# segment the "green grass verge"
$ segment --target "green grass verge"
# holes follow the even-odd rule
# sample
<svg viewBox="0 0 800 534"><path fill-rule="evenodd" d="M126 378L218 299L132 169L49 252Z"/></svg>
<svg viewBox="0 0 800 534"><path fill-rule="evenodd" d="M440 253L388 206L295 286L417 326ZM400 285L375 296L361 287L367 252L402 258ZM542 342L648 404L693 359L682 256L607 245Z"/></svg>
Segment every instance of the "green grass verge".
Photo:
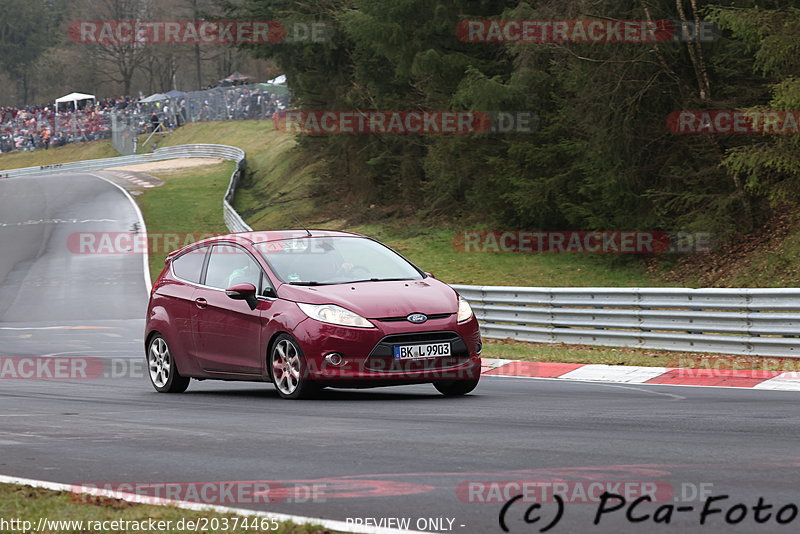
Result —
<svg viewBox="0 0 800 534"><path fill-rule="evenodd" d="M143 531L121 521L169 521L170 528L157 531L172 534L191 532L217 532L238 533L271 532L282 534L320 534L332 532L325 528L309 525L296 525L289 522L277 523L279 529L241 528L246 517L232 514L221 514L208 511L198 512L169 507L134 504L119 500L10 484L0 484L0 519L7 521L15 520L31 522L32 527L27 530L12 528L10 524L3 532L33 532L42 517L50 521L83 521L83 528L61 524L61 529L56 525L37 532L53 534L99 532L106 534L125 534ZM238 528L198 530L187 528L186 523L190 521L198 522L208 520L205 524L223 527L226 519L230 528L238 520ZM115 525L108 523L101 528L96 528L86 522L120 521ZM265 527L276 526L267 521ZM261 517L254 526L260 526ZM253 518L248 518L249 527Z"/></svg>
<svg viewBox="0 0 800 534"><path fill-rule="evenodd" d="M240 183L235 200L235 207L254 229L297 227L296 220L316 222L320 217L311 199L314 173L317 166L306 161L298 151L292 150L295 146L294 137L274 129L271 120L257 121L233 121L189 124L168 135L159 146L163 147L189 143L215 143L231 145L243 149L247 155L247 173ZM326 227L333 228L337 224L328 222Z"/></svg>
<svg viewBox="0 0 800 534"><path fill-rule="evenodd" d="M787 236L778 243L765 243L767 249L756 254L752 254L741 262L728 278L723 282L726 287L800 287L800 223L795 223Z"/></svg>
<svg viewBox="0 0 800 534"><path fill-rule="evenodd" d="M176 245L167 250L162 246L156 245L149 258L151 275L154 281L163 268L164 259L169 252L204 237L203 234L223 234L228 232L223 216L222 207L222 199L235 166L235 162L225 162L221 164L197 167L181 171L152 173L166 183L160 187L147 190L136 198L142 212L151 242L151 246L155 244L155 239L163 240L165 235L178 234L179 239Z"/></svg>
<svg viewBox="0 0 800 534"><path fill-rule="evenodd" d="M438 279L455 284L562 287L569 286L654 286L657 281L648 276L640 267L633 265L613 265L604 259L585 254L577 255L497 253L460 253L452 243L457 231L451 228L369 224L356 226L352 230L375 238L389 245L423 269L434 274Z"/></svg>
<svg viewBox="0 0 800 534"><path fill-rule="evenodd" d="M0 171L20 168L71 162L84 160L114 157L119 155L114 149L109 140L81 143L72 143L56 148L46 150L40 149L33 151L18 151L0 154Z"/></svg>

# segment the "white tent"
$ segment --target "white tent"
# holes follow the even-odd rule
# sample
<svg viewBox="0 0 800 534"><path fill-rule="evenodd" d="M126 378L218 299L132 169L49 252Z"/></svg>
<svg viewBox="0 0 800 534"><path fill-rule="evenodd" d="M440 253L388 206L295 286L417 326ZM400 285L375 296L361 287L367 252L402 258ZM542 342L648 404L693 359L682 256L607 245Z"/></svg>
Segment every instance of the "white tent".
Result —
<svg viewBox="0 0 800 534"><path fill-rule="evenodd" d="M156 93L156 94L151 95L146 98L140 100L139 102L142 103L151 103L166 100L169 98L164 94L160 93Z"/></svg>
<svg viewBox="0 0 800 534"><path fill-rule="evenodd" d="M266 83L276 85L285 85L286 83L286 77L285 75L281 75L279 76L266 82Z"/></svg>
<svg viewBox="0 0 800 534"><path fill-rule="evenodd" d="M57 110L59 103L72 102L74 109L77 109L77 102L84 100L95 100L95 96L88 94L74 92L59 98L55 100L55 105Z"/></svg>

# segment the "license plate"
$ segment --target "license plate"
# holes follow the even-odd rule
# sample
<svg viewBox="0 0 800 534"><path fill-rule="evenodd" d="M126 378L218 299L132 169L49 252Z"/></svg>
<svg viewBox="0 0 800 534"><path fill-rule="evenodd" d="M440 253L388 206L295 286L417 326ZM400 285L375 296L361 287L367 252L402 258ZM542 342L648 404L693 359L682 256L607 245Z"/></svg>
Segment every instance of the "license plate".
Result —
<svg viewBox="0 0 800 534"><path fill-rule="evenodd" d="M393 349L395 359L417 359L441 357L451 356L451 348L450 343L435 343L433 344L427 344L400 346L395 346Z"/></svg>

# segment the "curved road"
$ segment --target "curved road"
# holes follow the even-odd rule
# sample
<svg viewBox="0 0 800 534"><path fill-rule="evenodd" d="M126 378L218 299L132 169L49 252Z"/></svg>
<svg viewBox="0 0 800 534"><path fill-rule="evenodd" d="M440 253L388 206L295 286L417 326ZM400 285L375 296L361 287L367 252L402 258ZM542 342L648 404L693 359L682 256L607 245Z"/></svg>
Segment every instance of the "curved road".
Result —
<svg viewBox="0 0 800 534"><path fill-rule="evenodd" d="M76 255L67 244L73 232L138 231L136 211L120 189L91 175L0 179L0 357L84 356L94 378L0 380L0 474L116 488L122 483L238 483L235 488L272 487L273 502L264 503L248 494L220 504L325 518L409 518L413 529L427 526L419 519L444 518L443 523L429 529L442 532L501 532L497 517L507 497L516 495L522 481L532 495L546 495L549 483L559 483L568 496L563 517L549 532L795 532L800 518L781 527L775 513L789 503L800 504L800 397L799 393L715 388L624 385L531 379L485 378L472 396L455 399L441 397L429 386L328 392L318 400L294 402L280 400L271 385L195 381L184 395L158 395L145 378L141 335L146 294L141 255ZM669 523L631 522L621 510L606 514L593 526L598 487L637 498L639 488L655 489L658 502L636 508L632 519L662 507L659 517L665 520L669 505L693 508L674 512ZM529 504L518 502L508 508L507 527L512 532L537 532L555 517L557 505L549 499L529 514L530 525L523 520ZM756 505L774 505L756 514L750 507L738 526L727 525L724 514L735 504ZM729 495L712 506L723 510L699 524L705 496ZM734 509L728 519L737 520L742 507ZM779 517L791 519L791 505Z"/></svg>

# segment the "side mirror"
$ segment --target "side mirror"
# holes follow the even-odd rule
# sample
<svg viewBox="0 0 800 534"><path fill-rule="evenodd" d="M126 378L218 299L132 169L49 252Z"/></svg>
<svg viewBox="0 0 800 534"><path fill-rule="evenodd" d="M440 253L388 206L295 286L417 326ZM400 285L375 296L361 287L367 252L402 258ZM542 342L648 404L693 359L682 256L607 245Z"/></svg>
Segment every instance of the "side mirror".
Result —
<svg viewBox="0 0 800 534"><path fill-rule="evenodd" d="M270 287L266 287L263 292L263 296L269 298L277 298L277 293L274 288Z"/></svg>
<svg viewBox="0 0 800 534"><path fill-rule="evenodd" d="M424 272L424 275L425 273L426 277L433 278L435 279L436 278L432 273L428 272Z"/></svg>
<svg viewBox="0 0 800 534"><path fill-rule="evenodd" d="M245 300L247 303L252 311L257 307L258 303L256 296L256 288L253 284L247 283L240 284L237 284L225 290L225 292L228 297L234 300Z"/></svg>

